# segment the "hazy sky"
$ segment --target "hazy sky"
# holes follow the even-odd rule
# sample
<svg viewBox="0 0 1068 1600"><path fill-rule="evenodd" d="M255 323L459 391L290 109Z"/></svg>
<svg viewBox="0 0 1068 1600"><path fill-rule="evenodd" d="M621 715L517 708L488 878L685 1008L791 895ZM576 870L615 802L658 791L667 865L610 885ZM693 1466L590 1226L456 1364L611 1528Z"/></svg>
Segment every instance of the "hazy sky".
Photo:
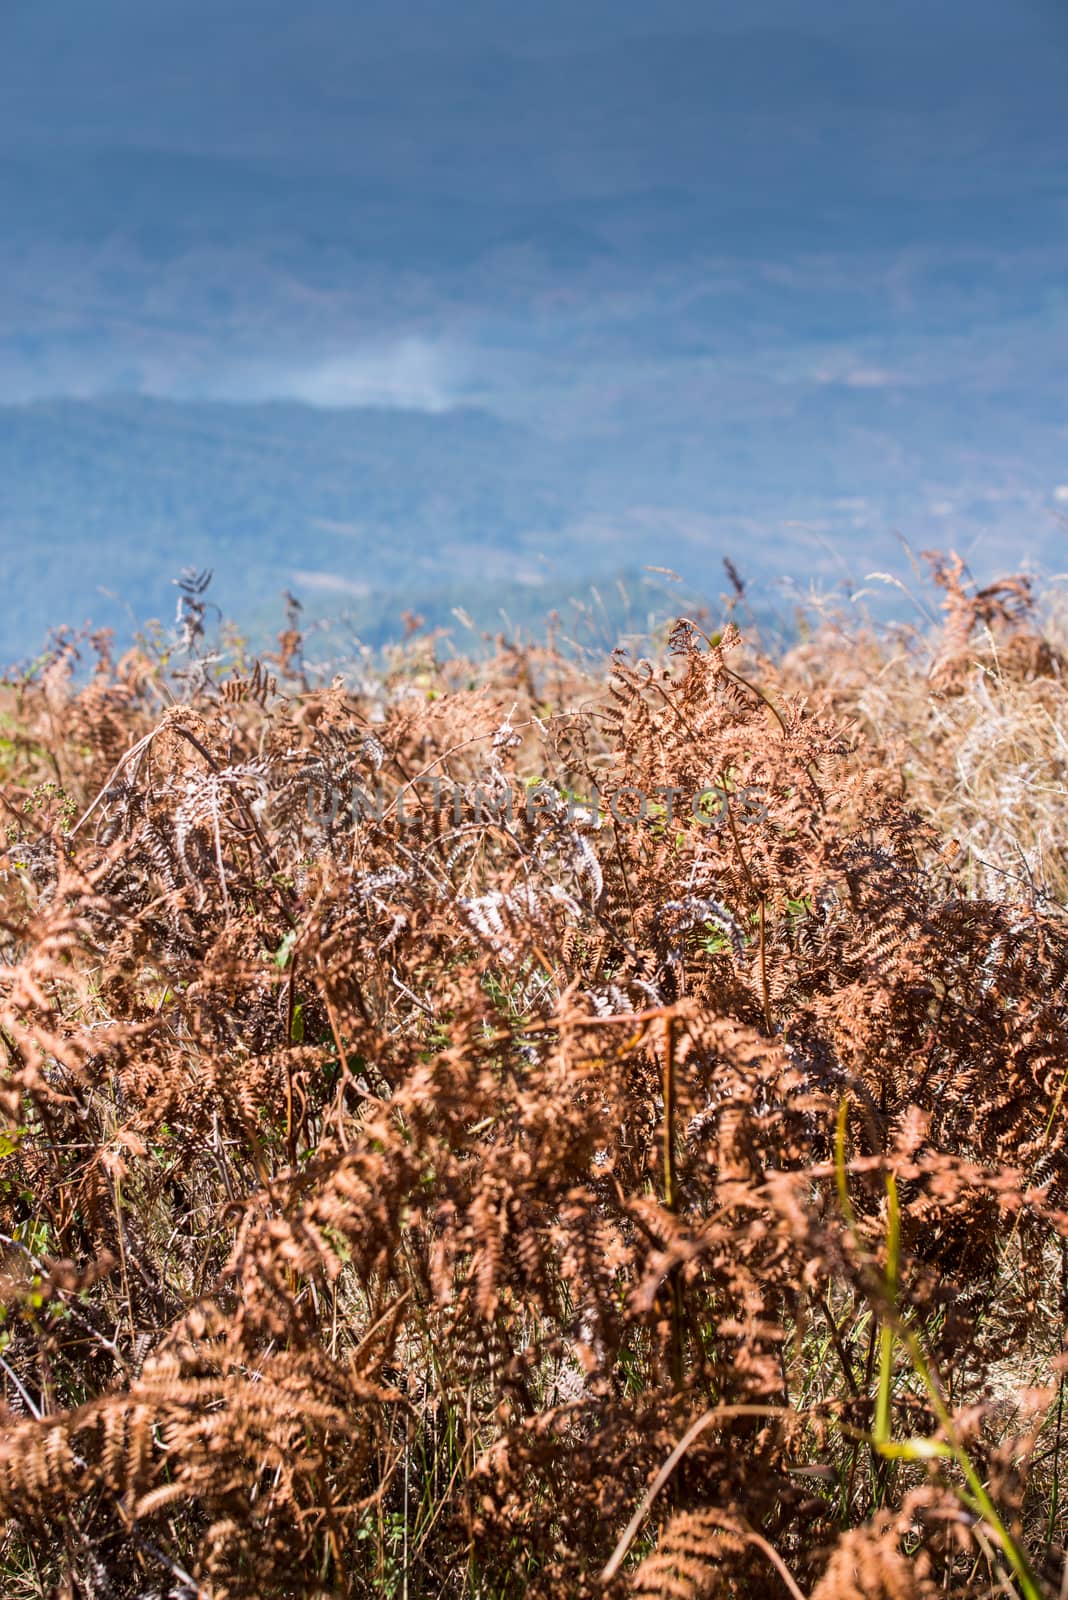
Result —
<svg viewBox="0 0 1068 1600"><path fill-rule="evenodd" d="M0 400L127 389L192 397L281 395L332 404L371 398L435 410L461 399L582 419L604 409L605 397L668 382L700 392L710 363L745 358L754 375L912 372L950 358L965 380L1025 369L1060 337L1068 230L1068 10L1060 0L544 0L303 0L0 0Z"/></svg>
<svg viewBox="0 0 1068 1600"><path fill-rule="evenodd" d="M1068 359L1068 8L1061 0L585 0L302 0L0 0L0 403L130 392L185 401L293 399L323 406L387 405L433 414L474 405L599 462L593 512L743 528L811 526L828 539L942 538L948 518L959 541L1044 545L1068 477L1065 381Z"/></svg>

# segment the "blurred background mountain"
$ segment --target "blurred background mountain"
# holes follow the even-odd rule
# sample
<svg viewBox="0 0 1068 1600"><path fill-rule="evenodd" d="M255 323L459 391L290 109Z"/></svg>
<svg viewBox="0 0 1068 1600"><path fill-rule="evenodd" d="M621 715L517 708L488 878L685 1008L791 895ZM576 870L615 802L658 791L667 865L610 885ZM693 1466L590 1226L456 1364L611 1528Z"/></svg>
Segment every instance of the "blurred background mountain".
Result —
<svg viewBox="0 0 1068 1600"><path fill-rule="evenodd" d="M489 616L505 592L548 605L571 586L654 562L718 592L724 552L758 582L859 583L871 568L903 570L898 531L915 546L955 544L979 574L1026 559L1059 569L1068 507L1068 119L1064 113L1068 18L1056 0L884 4L601 0L530 8L483 3L202 0L4 0L0 29L0 545L13 596L0 655L26 653L58 621L113 623L172 608L168 579L183 564L215 567L219 602L258 615L285 586L315 605L352 607L379 632L404 594L445 615L456 602Z"/></svg>

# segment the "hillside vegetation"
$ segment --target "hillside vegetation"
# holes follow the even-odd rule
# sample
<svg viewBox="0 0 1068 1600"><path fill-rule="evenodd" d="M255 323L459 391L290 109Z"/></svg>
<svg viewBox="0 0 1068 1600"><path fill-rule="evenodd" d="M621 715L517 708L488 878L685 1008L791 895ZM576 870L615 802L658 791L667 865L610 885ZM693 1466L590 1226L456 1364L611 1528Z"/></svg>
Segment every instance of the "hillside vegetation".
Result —
<svg viewBox="0 0 1068 1600"><path fill-rule="evenodd" d="M296 612L272 659L251 663L208 648L206 598L186 583L182 651L62 639L29 676L0 690L4 827L0 864L0 1181L3 1593L14 1597L696 1596L859 1600L1064 1594L1068 1267L1066 762L1068 698L1054 602L1017 577L978 591L949 559L934 563L939 620L916 630L856 628L828 616L778 660L733 621L716 633L701 616L596 670L549 648L499 644L489 661L442 660L441 639L417 631L376 670L319 684L306 666Z"/></svg>

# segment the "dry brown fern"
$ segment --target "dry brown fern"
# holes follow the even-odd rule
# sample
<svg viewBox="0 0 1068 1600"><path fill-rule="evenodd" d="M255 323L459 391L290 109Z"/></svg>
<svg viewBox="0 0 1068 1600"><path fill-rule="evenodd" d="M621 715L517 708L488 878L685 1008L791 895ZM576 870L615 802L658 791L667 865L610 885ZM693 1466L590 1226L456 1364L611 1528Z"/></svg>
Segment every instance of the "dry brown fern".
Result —
<svg viewBox="0 0 1068 1600"><path fill-rule="evenodd" d="M229 677L200 651L208 608L200 575L189 576L179 606L193 665L180 680L146 657L109 662L80 690L67 643L15 696L0 892L2 1366L7 1421L0 1456L5 1561L47 1593L212 1595L559 1594L985 1594L998 1582L1033 1600L1063 1528L1061 1342L1065 1286L1068 925L1046 901L971 891L956 852L908 803L855 722L781 668L683 618L655 660L615 655L603 683L552 652L505 646L483 666L433 665L433 640L415 636L378 679L314 684L293 605L271 680L258 665ZM1026 592L1010 583L969 598L948 568L949 598L974 621L1026 631ZM994 1498L977 1512L962 1460Z"/></svg>

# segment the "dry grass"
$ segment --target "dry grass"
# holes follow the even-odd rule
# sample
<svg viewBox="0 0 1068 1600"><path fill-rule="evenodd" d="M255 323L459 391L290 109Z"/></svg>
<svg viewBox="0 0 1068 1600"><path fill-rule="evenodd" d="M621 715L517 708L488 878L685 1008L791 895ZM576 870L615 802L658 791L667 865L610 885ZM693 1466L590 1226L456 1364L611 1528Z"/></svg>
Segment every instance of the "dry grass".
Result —
<svg viewBox="0 0 1068 1600"><path fill-rule="evenodd" d="M1068 618L1060 591L1051 590L1033 607L1026 587L1024 608L989 621L953 568L937 563L946 615L942 627L879 629L835 623L787 656L784 666L788 681L801 682L859 721L869 760L872 745L885 766L899 773L908 800L967 852L968 880L976 892L998 897L1015 881L1024 896L1047 893L1062 905L1068 903L1068 866L1064 830L1068 782Z"/></svg>

